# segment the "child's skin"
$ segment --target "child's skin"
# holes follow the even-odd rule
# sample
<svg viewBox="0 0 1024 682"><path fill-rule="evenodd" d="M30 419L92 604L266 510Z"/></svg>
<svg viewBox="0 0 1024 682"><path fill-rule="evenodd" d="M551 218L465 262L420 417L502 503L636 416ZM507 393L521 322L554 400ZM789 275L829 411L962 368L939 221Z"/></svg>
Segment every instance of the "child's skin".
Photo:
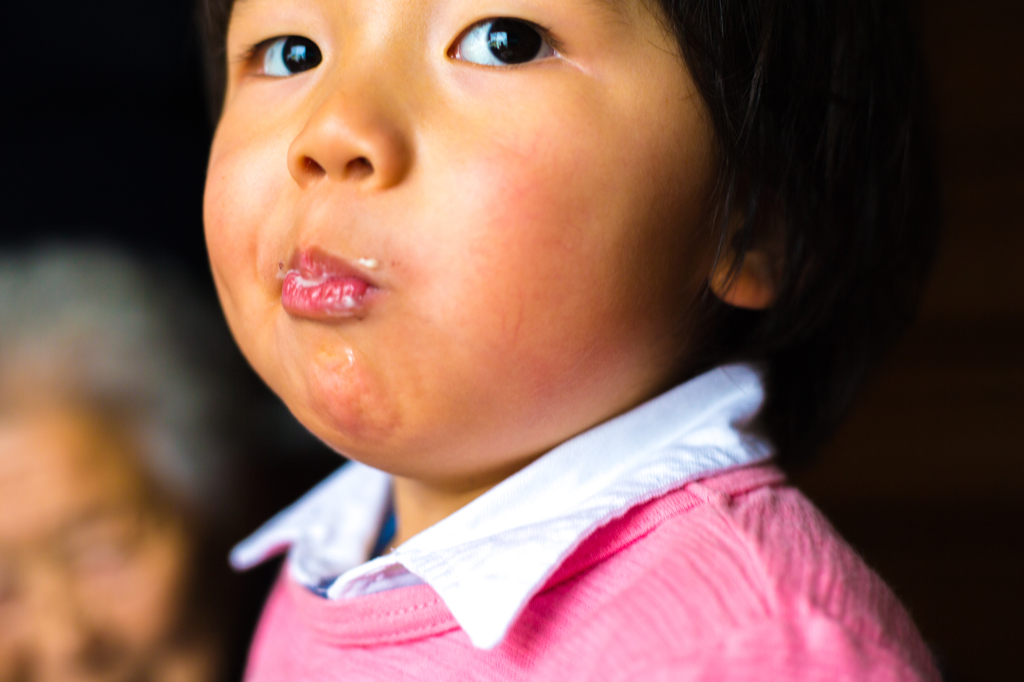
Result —
<svg viewBox="0 0 1024 682"><path fill-rule="evenodd" d="M727 285L714 259L716 239L707 219L716 161L713 132L674 38L639 0L238 0L228 34L229 79L223 114L212 148L205 204L207 237L216 284L234 335L252 365L305 425L337 451L395 475L394 493L399 525L396 545L445 517L554 446L662 391L684 377L692 332L687 315L709 277L717 294L732 304L761 307L770 301L770 287L749 259ZM282 275L310 250L343 260L376 290L350 317L307 314L282 306ZM457 58L460 39L478 20L516 17L550 29L556 54L516 66L484 66ZM318 44L324 61L309 71L279 78L262 73L263 54L244 59L249 48L271 37L301 35Z"/></svg>

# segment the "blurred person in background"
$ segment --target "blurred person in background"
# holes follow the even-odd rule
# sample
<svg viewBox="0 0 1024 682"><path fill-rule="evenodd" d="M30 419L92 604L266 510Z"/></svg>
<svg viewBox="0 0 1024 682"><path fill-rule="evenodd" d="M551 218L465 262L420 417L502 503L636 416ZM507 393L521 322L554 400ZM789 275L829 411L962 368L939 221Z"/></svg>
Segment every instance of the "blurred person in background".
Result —
<svg viewBox="0 0 1024 682"><path fill-rule="evenodd" d="M230 596L222 577L224 538L229 537L237 505L233 503L231 441L233 351L215 317L208 317L173 273L101 249L53 248L0 256L0 681L206 682L218 679L224 670Z"/></svg>

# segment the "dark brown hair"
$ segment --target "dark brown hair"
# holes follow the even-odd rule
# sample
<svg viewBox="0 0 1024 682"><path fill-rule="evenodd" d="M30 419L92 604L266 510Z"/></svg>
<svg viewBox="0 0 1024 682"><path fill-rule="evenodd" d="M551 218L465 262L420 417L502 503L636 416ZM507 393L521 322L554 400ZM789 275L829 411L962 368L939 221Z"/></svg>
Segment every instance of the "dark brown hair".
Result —
<svg viewBox="0 0 1024 682"><path fill-rule="evenodd" d="M711 332L696 363L702 367L739 359L759 362L766 370L767 398L760 424L774 442L784 465L805 460L839 424L872 366L905 329L914 316L938 239L938 204L927 129L923 69L905 3L899 0L659 0L663 17L677 37L686 62L709 109L716 133L720 158L715 215L723 252L741 255L750 247L769 245L780 260L780 280L776 302L764 312L740 311L705 296L703 315ZM232 0L198 0L207 42L208 81L215 116L223 99L225 68L224 47ZM739 230L726 231L736 213L743 218Z"/></svg>

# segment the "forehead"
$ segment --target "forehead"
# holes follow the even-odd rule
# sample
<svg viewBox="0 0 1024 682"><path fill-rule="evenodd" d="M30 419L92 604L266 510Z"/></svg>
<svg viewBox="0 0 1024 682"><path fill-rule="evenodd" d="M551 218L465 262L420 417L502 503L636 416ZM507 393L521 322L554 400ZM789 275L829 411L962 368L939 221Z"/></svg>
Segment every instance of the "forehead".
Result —
<svg viewBox="0 0 1024 682"><path fill-rule="evenodd" d="M56 531L85 514L122 503L140 491L142 483L124 442L96 415L69 408L54 408L27 413L0 416L0 544L17 543Z"/></svg>

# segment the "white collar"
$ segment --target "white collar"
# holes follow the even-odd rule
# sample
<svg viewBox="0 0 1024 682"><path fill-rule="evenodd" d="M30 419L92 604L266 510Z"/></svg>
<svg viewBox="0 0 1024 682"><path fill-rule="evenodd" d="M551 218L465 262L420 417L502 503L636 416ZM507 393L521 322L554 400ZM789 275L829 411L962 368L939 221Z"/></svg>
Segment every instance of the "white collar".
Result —
<svg viewBox="0 0 1024 682"><path fill-rule="evenodd" d="M568 440L458 511L402 544L390 553L367 562L388 506L391 476L358 463L347 464L235 548L231 561L236 568L250 568L288 545L290 574L302 584L326 588L327 598L340 599L425 581L440 597L476 647L489 649L497 645L528 601L581 542L596 529L640 504L698 478L769 457L770 445L743 431L763 403L763 388L757 371L748 365L727 365L707 372L627 412Z"/></svg>

